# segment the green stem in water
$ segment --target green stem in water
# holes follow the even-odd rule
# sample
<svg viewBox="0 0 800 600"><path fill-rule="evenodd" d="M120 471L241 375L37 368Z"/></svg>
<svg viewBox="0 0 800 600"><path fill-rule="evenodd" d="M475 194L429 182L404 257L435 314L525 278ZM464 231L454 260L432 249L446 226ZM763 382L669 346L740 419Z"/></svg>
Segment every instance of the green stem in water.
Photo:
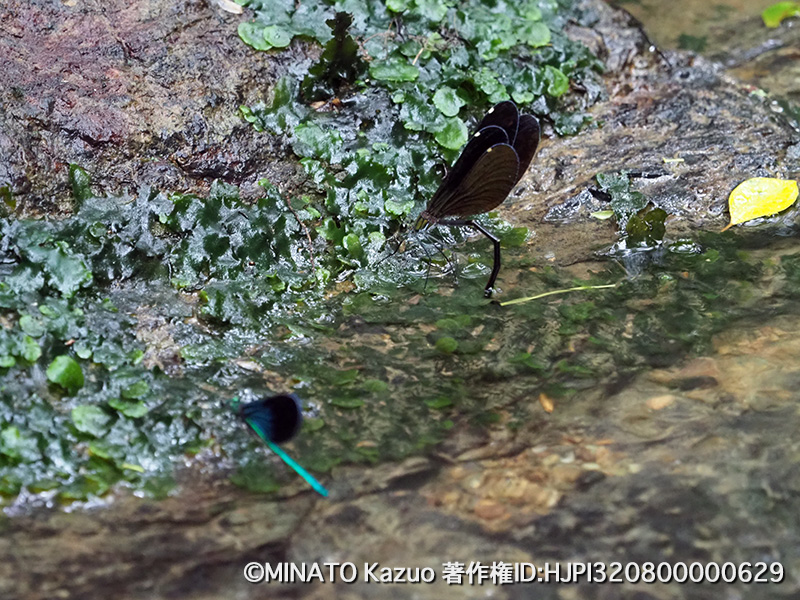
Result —
<svg viewBox="0 0 800 600"><path fill-rule="evenodd" d="M565 289L556 290L539 294L534 296L515 299L503 302L500 303L500 306L506 306L523 303L534 300L553 295L561 294L575 291L610 288L616 287L616 284L608 284L604 285L593 285L581 286Z"/></svg>

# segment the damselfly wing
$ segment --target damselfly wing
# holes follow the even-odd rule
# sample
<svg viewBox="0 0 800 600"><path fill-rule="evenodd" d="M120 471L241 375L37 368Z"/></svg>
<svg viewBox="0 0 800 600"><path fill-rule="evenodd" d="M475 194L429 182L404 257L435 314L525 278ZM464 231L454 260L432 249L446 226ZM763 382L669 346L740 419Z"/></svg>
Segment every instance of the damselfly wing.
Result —
<svg viewBox="0 0 800 600"><path fill-rule="evenodd" d="M239 415L253 432L276 454L289 466L296 472L316 491L325 497L329 492L307 471L277 445L290 440L298 433L302 424L302 405L300 399L293 394L268 397L244 404L239 407Z"/></svg>

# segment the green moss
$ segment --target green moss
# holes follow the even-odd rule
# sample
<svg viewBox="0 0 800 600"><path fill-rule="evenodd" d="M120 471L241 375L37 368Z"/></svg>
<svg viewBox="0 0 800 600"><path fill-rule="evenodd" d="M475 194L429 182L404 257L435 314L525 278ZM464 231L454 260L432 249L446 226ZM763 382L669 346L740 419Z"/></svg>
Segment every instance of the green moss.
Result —
<svg viewBox="0 0 800 600"><path fill-rule="evenodd" d="M231 477L231 481L236 485L253 492L264 493L269 493L274 492L280 489L280 484L271 470L260 464L255 461L251 462L240 467Z"/></svg>
<svg viewBox="0 0 800 600"><path fill-rule="evenodd" d="M459 346L459 342L455 339L451 337L447 336L443 336L436 340L435 345L436 349L440 352L444 354L451 354L457 350Z"/></svg>
<svg viewBox="0 0 800 600"><path fill-rule="evenodd" d="M68 174L74 200L79 207L87 199L93 196L91 189L91 177L85 170L78 165L74 164L70 164Z"/></svg>

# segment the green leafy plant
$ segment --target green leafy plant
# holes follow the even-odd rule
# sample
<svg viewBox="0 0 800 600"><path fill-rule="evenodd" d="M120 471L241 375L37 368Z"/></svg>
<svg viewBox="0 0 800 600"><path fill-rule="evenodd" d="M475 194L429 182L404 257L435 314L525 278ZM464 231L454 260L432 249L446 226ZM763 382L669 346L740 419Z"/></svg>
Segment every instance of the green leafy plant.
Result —
<svg viewBox="0 0 800 600"><path fill-rule="evenodd" d="M660 208L649 207L628 218L625 229L626 237L629 247L630 245L653 247L663 240L666 230L665 222L667 215L666 211Z"/></svg>
<svg viewBox="0 0 800 600"><path fill-rule="evenodd" d="M784 19L796 16L800 16L800 3L793 1L782 1L767 7L762 13L762 19L766 27L771 28L778 28Z"/></svg>
<svg viewBox="0 0 800 600"><path fill-rule="evenodd" d="M331 98L339 93L342 88L355 82L365 70L365 66L358 53L358 45L348 33L348 29L352 22L352 15L338 11L333 18L326 21L327 25L331 28L333 36L327 43L319 61L309 69L308 75L304 78L301 89L305 101L312 101Z"/></svg>
<svg viewBox="0 0 800 600"><path fill-rule="evenodd" d="M442 165L453 158L466 142L472 119L492 103L510 98L551 119L560 133L571 133L589 120L582 112L601 92L595 77L602 65L586 48L567 39L559 29L571 13L568 4L530 0L519 3L452 2L441 0L379 2L359 2L310 0L299 5L292 2L269 3L257 0L248 3L254 14L253 27L278 26L293 36L309 38L326 45L321 58L304 77L289 74L277 82L270 105L242 107L242 116L260 130L286 137L307 172L310 193L323 196L319 220L305 226L329 244L327 255L332 274L376 263L386 239L404 222L415 216L441 180ZM346 87L348 94L333 112L316 112L305 102L338 94ZM302 15L323 18L335 31L298 27ZM581 97L569 97L570 80L592 92ZM368 76L362 79L361 60L369 62ZM300 64L289 70L302 73ZM251 31L243 39L252 42ZM402 21L402 34L395 28ZM339 14L345 10L352 18Z"/></svg>
<svg viewBox="0 0 800 600"><path fill-rule="evenodd" d="M80 366L73 358L65 355L61 355L56 357L47 369L47 377L50 381L59 385L73 395L84 385L84 376Z"/></svg>
<svg viewBox="0 0 800 600"><path fill-rule="evenodd" d="M627 247L642 246L652 247L662 241L666 232L665 223L667 214L663 209L649 206L649 201L642 193L633 188L629 176L624 172L607 174L598 174L596 177L601 193L608 196L611 208L611 212L624 232L623 239Z"/></svg>

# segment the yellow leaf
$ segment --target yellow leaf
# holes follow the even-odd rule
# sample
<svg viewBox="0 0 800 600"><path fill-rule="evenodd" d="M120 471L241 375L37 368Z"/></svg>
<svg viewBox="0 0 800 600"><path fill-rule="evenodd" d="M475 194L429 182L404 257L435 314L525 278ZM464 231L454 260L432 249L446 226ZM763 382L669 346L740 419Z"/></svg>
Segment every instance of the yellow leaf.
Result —
<svg viewBox="0 0 800 600"><path fill-rule="evenodd" d="M798 185L796 181L771 178L751 178L738 185L731 193L729 197L729 206L731 222L723 231L734 225L757 218L775 214L792 205L798 197Z"/></svg>

